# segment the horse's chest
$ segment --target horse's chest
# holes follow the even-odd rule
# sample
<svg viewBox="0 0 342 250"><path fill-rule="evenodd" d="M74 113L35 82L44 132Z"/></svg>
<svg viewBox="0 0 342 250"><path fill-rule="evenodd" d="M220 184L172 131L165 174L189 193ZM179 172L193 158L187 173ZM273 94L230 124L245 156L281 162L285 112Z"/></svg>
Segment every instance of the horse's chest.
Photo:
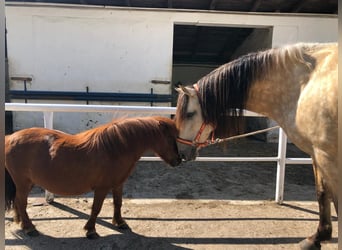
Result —
<svg viewBox="0 0 342 250"><path fill-rule="evenodd" d="M319 147L326 148L330 147L330 145L334 145L337 140L337 100L336 96L333 92L332 85L323 86L311 84L303 91L299 100L294 121L298 134L302 135L311 144Z"/></svg>

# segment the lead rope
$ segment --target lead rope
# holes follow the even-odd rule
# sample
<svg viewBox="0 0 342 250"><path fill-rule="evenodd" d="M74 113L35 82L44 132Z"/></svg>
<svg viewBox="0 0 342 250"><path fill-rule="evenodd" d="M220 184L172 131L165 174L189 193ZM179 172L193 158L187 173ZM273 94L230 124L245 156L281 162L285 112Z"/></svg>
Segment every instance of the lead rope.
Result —
<svg viewBox="0 0 342 250"><path fill-rule="evenodd" d="M218 138L207 142L207 146L215 145L221 143L232 140L246 137L251 136L253 135L262 133L279 128L281 127L279 126L276 126L268 128L260 130L259 130L252 132L239 135L229 137L221 139L222 138Z"/></svg>

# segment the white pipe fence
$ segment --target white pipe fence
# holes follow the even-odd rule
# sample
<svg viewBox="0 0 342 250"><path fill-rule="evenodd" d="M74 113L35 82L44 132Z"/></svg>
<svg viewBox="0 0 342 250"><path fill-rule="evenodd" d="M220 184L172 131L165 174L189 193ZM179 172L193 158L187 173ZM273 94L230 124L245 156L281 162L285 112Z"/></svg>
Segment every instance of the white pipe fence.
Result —
<svg viewBox="0 0 342 250"><path fill-rule="evenodd" d="M161 107L139 106L124 106L102 105L86 105L64 104L38 104L16 103L5 103L5 111L36 111L43 112L44 118L44 127L51 129L53 129L53 112L110 112L139 113L146 113L156 115L168 115L175 114L176 108L172 107ZM286 158L286 153L287 137L284 131L280 127L279 132L278 155L273 157L197 157L196 161L212 162L216 161L233 162L277 162L277 167L276 184L275 201L280 205L283 201L284 188L285 168L286 164L312 164L311 158ZM141 161L160 161L160 157L141 157ZM53 201L53 194L47 191L46 190L46 197L47 201ZM244 116L261 116L253 112L246 111Z"/></svg>

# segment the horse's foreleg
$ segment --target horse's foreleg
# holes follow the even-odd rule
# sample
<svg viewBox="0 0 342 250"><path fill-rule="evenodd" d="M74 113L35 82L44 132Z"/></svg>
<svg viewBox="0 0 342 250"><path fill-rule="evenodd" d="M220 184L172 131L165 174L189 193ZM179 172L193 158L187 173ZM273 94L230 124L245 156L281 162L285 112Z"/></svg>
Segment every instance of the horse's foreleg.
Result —
<svg viewBox="0 0 342 250"><path fill-rule="evenodd" d="M112 190L113 196L114 214L112 223L118 227L120 229L129 229L129 227L127 223L123 219L121 215L122 200L122 196L123 186L118 187L120 188L114 189Z"/></svg>
<svg viewBox="0 0 342 250"><path fill-rule="evenodd" d="M313 166L315 178L316 190L317 198L319 206L319 225L316 233L301 242L301 249L321 249L321 245L320 242L331 239L332 234L331 211L331 206L330 193L327 187L319 169L314 161Z"/></svg>
<svg viewBox="0 0 342 250"><path fill-rule="evenodd" d="M94 194L94 198L92 207L91 214L89 219L84 227L84 228L87 232L86 233L86 237L89 239L95 239L99 238L99 236L96 232L95 226L96 220L97 217L102 207L103 203L104 200L108 191L107 189L103 190L104 189L95 189Z"/></svg>

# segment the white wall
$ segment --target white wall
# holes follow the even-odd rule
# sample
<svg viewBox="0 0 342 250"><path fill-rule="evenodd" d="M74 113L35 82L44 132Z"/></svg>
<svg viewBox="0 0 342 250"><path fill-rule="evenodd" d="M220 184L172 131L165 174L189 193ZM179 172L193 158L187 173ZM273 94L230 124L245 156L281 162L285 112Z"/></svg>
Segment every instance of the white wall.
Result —
<svg viewBox="0 0 342 250"><path fill-rule="evenodd" d="M112 11L104 9L86 9L15 7L7 7L8 48L10 65L10 75L33 75L33 80L30 89L41 90L73 90L84 91L87 85L91 90L102 91L150 92L151 80L170 80L171 76L172 50L172 33L164 31L168 23L162 20L158 21L158 13L154 12L147 15L142 12L120 11ZM22 89L22 86L12 85L13 87ZM161 92L168 92L168 89L160 89Z"/></svg>
<svg viewBox="0 0 342 250"><path fill-rule="evenodd" d="M333 16L328 16L257 14L219 13L196 11L142 10L120 8L52 5L7 3L6 10L6 16L9 65L9 76L28 75L33 76L33 81L28 85L28 89L39 90L55 90L84 91L87 86L93 91L149 93L151 87L155 93L171 93L171 86L163 84L158 85L152 84L151 80L172 81L172 56L173 24L205 25L235 27L260 27L273 28L272 47L295 42L324 42L337 41L337 18ZM92 127L90 120L96 125L112 118L102 114L75 114L71 120L69 116L61 115L55 115L55 128L74 133ZM14 130L35 125L42 125L41 116L19 112L14 114ZM22 83L11 81L10 85L11 89L23 89Z"/></svg>

